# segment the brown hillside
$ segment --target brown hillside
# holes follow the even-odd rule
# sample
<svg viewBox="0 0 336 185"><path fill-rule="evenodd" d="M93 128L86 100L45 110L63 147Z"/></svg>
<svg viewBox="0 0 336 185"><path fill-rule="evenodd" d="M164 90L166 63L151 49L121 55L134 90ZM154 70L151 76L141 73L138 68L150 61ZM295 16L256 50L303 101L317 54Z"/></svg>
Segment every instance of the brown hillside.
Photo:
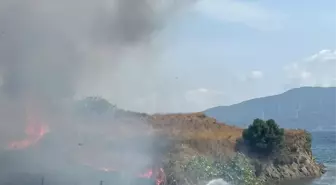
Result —
<svg viewBox="0 0 336 185"><path fill-rule="evenodd" d="M154 115L150 118L150 122L154 128L163 131L167 135L175 140L179 140L181 143L185 144L189 147L201 153L211 154L215 156L230 156L234 151L235 143L238 138L241 137L242 129L234 126L230 126L223 123L219 123L214 119L206 116L202 113L193 113L189 114L180 114L158 115Z"/></svg>
<svg viewBox="0 0 336 185"><path fill-rule="evenodd" d="M241 137L243 129L235 126L228 125L224 123L218 122L216 119L208 117L203 113L190 113L188 114L168 114L164 115L160 114L156 114L149 117L149 122L154 129L163 131L170 136L177 139L188 140L198 140L225 141L234 145L237 139ZM301 138L305 136L305 130L285 130L286 143L293 143L297 138Z"/></svg>
<svg viewBox="0 0 336 185"><path fill-rule="evenodd" d="M165 130L172 135L171 136L184 138L195 139L218 139L222 140L225 139L235 143L235 140L241 136L242 129L234 126L230 126L223 123L219 123L214 119L206 116L202 113L193 113L191 114L181 114L159 115L153 115L151 119L151 124L152 122L154 128L160 128Z"/></svg>

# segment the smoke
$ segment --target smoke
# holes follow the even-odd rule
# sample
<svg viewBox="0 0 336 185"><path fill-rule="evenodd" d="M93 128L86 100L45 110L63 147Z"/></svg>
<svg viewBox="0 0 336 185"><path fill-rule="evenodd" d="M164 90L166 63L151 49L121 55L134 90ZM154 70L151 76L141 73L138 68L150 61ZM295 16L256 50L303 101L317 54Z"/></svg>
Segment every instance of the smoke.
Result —
<svg viewBox="0 0 336 185"><path fill-rule="evenodd" d="M153 38L160 29L169 19L171 14L168 10L177 8L177 4L173 3L166 5L158 1L140 0L100 0L96 1L62 0L58 1L54 0L2 0L0 4L1 8L0 13L0 64L3 81L3 89L12 95L37 94L55 98L70 96L74 94L79 86L83 86L88 78L97 80L103 76L98 73L115 73L124 61L124 57L139 52L148 58L141 57L132 61L131 65L140 66L139 62L146 65L149 57L156 55L155 51L151 50ZM156 65L152 63L148 65Z"/></svg>
<svg viewBox="0 0 336 185"><path fill-rule="evenodd" d="M153 49L160 45L156 37L164 25L169 22L178 10L188 4L189 0L179 1L178 3L173 0L161 1L151 0L23 0L0 0L0 61L1 93L21 104L26 99L38 99L48 107L51 101L58 102L62 99L75 96L98 95L109 96L112 102L128 109L134 99L145 95L149 92L154 91L160 76L157 72L159 49Z"/></svg>
<svg viewBox="0 0 336 185"><path fill-rule="evenodd" d="M71 99L75 96L107 91L103 88L107 86L113 89L113 98L121 103L127 102L138 93L144 93L144 89L154 89L159 76L156 71L160 49L153 49L161 45L157 38L159 32L173 17L177 11L190 3L188 0L177 2L173 0L161 1L151 0L0 0L0 75L1 79L0 110L0 147L23 132L26 122L26 107L33 108L40 115L34 115L43 118L51 128L51 132L62 137L60 145L67 144L66 135L62 129L77 130L75 126L71 125L73 118L68 115L57 115L53 111L54 102L58 103L65 99ZM45 151L47 164L51 166L57 163L49 158L57 158L56 151L65 153L74 150L62 146ZM32 155L37 160L44 158L39 155ZM73 135L69 134L69 138L73 139ZM29 171L31 166L27 165ZM94 142L93 146L99 142Z"/></svg>

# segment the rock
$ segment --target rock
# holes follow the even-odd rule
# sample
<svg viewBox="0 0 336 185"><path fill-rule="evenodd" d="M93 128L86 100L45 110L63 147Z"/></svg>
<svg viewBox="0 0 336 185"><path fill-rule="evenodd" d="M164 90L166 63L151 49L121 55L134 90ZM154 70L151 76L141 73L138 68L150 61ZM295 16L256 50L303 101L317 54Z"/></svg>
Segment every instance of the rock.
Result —
<svg viewBox="0 0 336 185"><path fill-rule="evenodd" d="M305 137L301 137L293 134L289 140L292 141L287 143L288 146L280 153L274 158L264 162L267 167L265 170L260 173L260 178L266 179L264 180L273 182L275 181L292 180L308 178L312 178L321 176L322 174L326 172L326 167L322 164L317 164L313 158L312 153L310 149L306 147L306 141Z"/></svg>
<svg viewBox="0 0 336 185"><path fill-rule="evenodd" d="M303 167L298 170L303 173L305 176L309 176L309 171L305 168L307 167Z"/></svg>
<svg viewBox="0 0 336 185"><path fill-rule="evenodd" d="M304 156L300 156L299 163L302 164L308 163L308 161L306 157Z"/></svg>
<svg viewBox="0 0 336 185"><path fill-rule="evenodd" d="M320 163L318 165L321 173L323 174L326 173L326 166L324 164Z"/></svg>

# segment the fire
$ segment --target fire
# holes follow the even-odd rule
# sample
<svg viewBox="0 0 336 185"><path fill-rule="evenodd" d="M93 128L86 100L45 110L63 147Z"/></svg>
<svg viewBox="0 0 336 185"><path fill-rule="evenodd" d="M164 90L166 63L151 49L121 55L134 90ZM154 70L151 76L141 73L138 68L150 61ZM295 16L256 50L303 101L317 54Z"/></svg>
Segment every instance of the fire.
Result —
<svg viewBox="0 0 336 185"><path fill-rule="evenodd" d="M139 175L140 178L152 178L153 172L151 169L149 170L148 171L144 173Z"/></svg>
<svg viewBox="0 0 336 185"><path fill-rule="evenodd" d="M164 185L166 181L166 178L165 173L163 169L164 168L160 168L157 175L156 180L156 185Z"/></svg>
<svg viewBox="0 0 336 185"><path fill-rule="evenodd" d="M141 178L145 178L150 179L155 178L156 185L163 185L165 184L165 180L166 178L165 173L163 169L164 168L159 168L157 172L156 170L155 174L152 169L148 169L146 172L138 174L137 177ZM102 167L97 169L100 171L109 172L115 172L119 171L113 168ZM88 166L93 167L87 163L84 165Z"/></svg>
<svg viewBox="0 0 336 185"><path fill-rule="evenodd" d="M49 128L47 124L46 124L37 116L30 111L27 111L27 125L25 130L26 138L22 140L18 141L14 141L10 143L9 144L9 149L23 149L35 144L47 133L49 132Z"/></svg>

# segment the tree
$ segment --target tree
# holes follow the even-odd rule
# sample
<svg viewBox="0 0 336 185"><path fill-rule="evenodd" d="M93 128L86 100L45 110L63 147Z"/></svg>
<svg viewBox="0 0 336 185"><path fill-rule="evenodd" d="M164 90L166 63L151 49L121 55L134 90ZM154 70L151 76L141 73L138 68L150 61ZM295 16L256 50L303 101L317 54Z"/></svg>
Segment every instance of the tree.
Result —
<svg viewBox="0 0 336 185"><path fill-rule="evenodd" d="M252 124L248 128L243 131L243 139L244 143L246 143L251 151L262 154L269 155L274 152L279 150L283 147L284 139L284 129L280 128L279 127L277 123L273 120L271 119L266 121L259 119L255 119Z"/></svg>

